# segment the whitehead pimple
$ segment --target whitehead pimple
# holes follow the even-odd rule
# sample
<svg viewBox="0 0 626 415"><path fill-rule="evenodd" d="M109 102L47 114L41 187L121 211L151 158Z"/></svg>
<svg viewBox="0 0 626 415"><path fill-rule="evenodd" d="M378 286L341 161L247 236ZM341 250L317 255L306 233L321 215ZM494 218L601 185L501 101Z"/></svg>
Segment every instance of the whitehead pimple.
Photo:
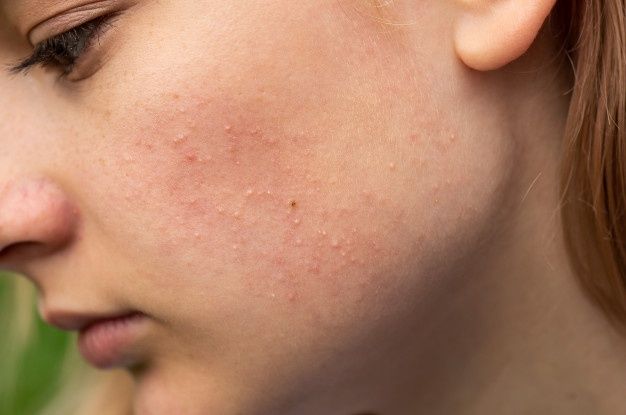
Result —
<svg viewBox="0 0 626 415"><path fill-rule="evenodd" d="M184 132L178 132L174 138L173 140L173 144L174 146L178 146L180 145L187 140L188 136L188 133Z"/></svg>

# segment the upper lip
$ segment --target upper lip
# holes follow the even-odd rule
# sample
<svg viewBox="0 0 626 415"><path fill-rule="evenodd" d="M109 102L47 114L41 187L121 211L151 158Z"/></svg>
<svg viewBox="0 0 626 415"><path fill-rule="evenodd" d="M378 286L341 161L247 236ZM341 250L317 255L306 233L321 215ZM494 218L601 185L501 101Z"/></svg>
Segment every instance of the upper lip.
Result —
<svg viewBox="0 0 626 415"><path fill-rule="evenodd" d="M73 331L85 331L92 325L122 317L130 316L130 315L139 313L135 310L125 310L117 312L104 313L82 312L75 312L55 310L51 310L49 311L43 311L42 317L45 322L62 330Z"/></svg>

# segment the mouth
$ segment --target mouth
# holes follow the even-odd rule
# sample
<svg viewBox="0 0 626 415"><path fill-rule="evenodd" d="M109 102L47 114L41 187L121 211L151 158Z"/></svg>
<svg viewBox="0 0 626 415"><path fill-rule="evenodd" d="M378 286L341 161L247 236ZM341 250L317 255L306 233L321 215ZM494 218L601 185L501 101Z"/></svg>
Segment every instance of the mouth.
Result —
<svg viewBox="0 0 626 415"><path fill-rule="evenodd" d="M146 326L149 322L149 317L138 311L125 311L117 313L98 314L88 313L63 312L59 310L47 310L42 313L43 319L49 324L55 326L61 330L78 331L78 349L81 354L89 363L98 368L103 369L118 367L129 367L140 363L135 344L145 335Z"/></svg>
<svg viewBox="0 0 626 415"><path fill-rule="evenodd" d="M133 312L124 315L96 320L81 328L78 337L78 350L85 359L94 366L101 369L106 369L116 367L128 367L139 363L132 352L132 346L138 339L148 319L143 313Z"/></svg>

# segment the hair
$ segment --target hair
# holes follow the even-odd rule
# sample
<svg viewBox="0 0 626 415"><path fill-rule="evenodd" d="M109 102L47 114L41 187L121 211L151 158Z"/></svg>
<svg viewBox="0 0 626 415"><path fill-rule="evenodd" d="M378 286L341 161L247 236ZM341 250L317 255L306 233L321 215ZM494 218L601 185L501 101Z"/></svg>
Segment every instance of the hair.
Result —
<svg viewBox="0 0 626 415"><path fill-rule="evenodd" d="M566 243L575 272L589 297L600 307L620 331L626 329L626 92L626 4L624 0L570 0L559 2L553 15L565 29L565 52L571 60L574 76L569 112L564 134L561 189L562 199L562 222Z"/></svg>
<svg viewBox="0 0 626 415"><path fill-rule="evenodd" d="M621 329L626 328L626 9L625 0L563 0L558 2L549 23L557 22L563 39L563 55L571 64L574 80L570 93L570 106L563 139L561 194L562 224L568 251L579 281L591 300L604 311L611 322ZM76 353L73 349L67 359L65 373L72 373L74 380L68 379L56 402L45 410L45 414L73 413L78 414L104 413L103 408L115 415L130 413L131 383L127 376L121 372L103 374L84 368L74 357ZM15 292L23 293L8 314L14 316L31 314L33 309L22 305L33 301L31 297L14 277ZM15 344L22 344L31 320L27 317L18 319L23 323L8 325L11 332L7 337ZM76 395L76 380L80 376L79 384L91 390L80 403L68 398ZM12 386L0 381L0 397L5 396ZM391 2L378 0L370 0L380 10ZM10 373L3 373L4 380L17 378ZM110 405L111 401L119 403L119 407ZM7 302L3 302L0 307L8 307ZM14 374L20 368L12 367Z"/></svg>

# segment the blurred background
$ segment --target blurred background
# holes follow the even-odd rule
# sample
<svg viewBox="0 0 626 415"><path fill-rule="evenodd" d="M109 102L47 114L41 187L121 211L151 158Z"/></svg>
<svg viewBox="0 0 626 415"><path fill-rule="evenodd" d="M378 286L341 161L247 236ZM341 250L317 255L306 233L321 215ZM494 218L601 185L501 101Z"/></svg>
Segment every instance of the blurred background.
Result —
<svg viewBox="0 0 626 415"><path fill-rule="evenodd" d="M47 326L39 319L36 309L36 296L33 286L24 279L0 271L0 415L25 415L38 414L56 393L63 377L62 368L72 352L74 340L73 336Z"/></svg>

